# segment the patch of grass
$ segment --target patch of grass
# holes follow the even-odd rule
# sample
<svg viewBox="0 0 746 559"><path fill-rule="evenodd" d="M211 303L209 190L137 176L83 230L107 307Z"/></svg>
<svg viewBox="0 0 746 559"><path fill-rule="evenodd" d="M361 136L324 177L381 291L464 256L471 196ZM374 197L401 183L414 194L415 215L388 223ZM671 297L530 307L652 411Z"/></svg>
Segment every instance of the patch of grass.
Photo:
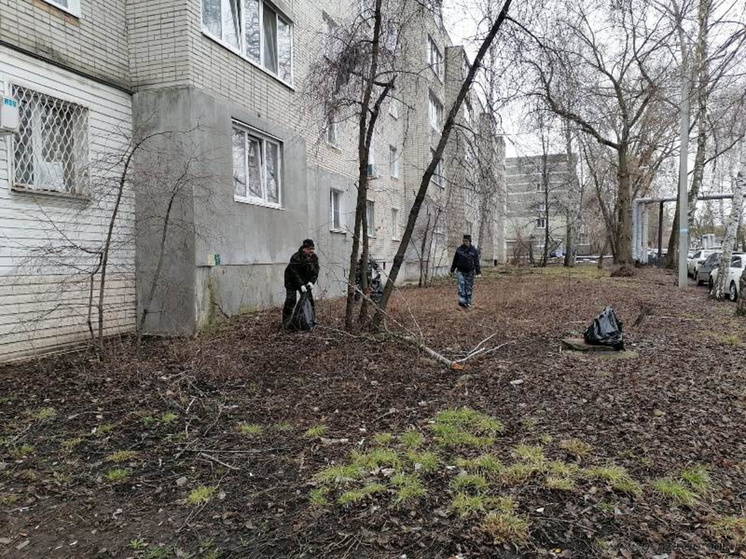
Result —
<svg viewBox="0 0 746 559"><path fill-rule="evenodd" d="M360 489L349 491L342 494L337 500L339 504L343 505L360 501L370 495L386 491L386 487L379 483L371 483Z"/></svg>
<svg viewBox="0 0 746 559"><path fill-rule="evenodd" d="M653 482L652 485L657 492L679 504L690 507L696 505L699 501L699 497L684 485L677 481L670 478L663 478Z"/></svg>
<svg viewBox="0 0 746 559"><path fill-rule="evenodd" d="M715 518L710 525L710 530L716 538L726 540L738 550L746 546L746 517L726 516Z"/></svg>
<svg viewBox="0 0 746 559"><path fill-rule="evenodd" d="M538 424L538 420L534 418L530 417L526 417L528 418L523 418L520 422L523 428L529 431L532 431L536 428Z"/></svg>
<svg viewBox="0 0 746 559"><path fill-rule="evenodd" d="M385 447L390 446L393 441L393 435L389 433L382 433L374 435L374 440L377 445Z"/></svg>
<svg viewBox="0 0 746 559"><path fill-rule="evenodd" d="M109 470L104 476L106 480L113 483L117 483L126 480L130 473L130 470L121 468L115 468Z"/></svg>
<svg viewBox="0 0 746 559"><path fill-rule="evenodd" d="M492 445L496 440L492 437L480 437L463 430L457 426L449 424L435 424L430 426L434 433L436 442L439 446L464 446L480 448Z"/></svg>
<svg viewBox="0 0 746 559"><path fill-rule="evenodd" d="M239 423L236 428L238 432L243 435L252 436L258 435L262 433L263 428L260 424L255 424Z"/></svg>
<svg viewBox="0 0 746 559"><path fill-rule="evenodd" d="M61 441L61 448L68 452L70 451L82 443L84 439L81 437L77 437Z"/></svg>
<svg viewBox="0 0 746 559"><path fill-rule="evenodd" d="M363 472L359 465L355 464L348 465L338 465L330 466L319 472L313 477L317 482L338 484L359 479L363 477Z"/></svg>
<svg viewBox="0 0 746 559"><path fill-rule="evenodd" d="M32 445L25 444L23 445L10 447L9 454L14 458L18 459L22 459L34 453L35 449Z"/></svg>
<svg viewBox="0 0 746 559"><path fill-rule="evenodd" d="M114 425L109 423L108 423L100 425L96 429L96 434L99 435L105 435L111 433L114 429Z"/></svg>
<svg viewBox="0 0 746 559"><path fill-rule="evenodd" d="M527 481L531 476L537 472L537 469L534 465L525 463L518 463L512 465L504 470L501 475L501 479L505 484L513 486L521 485Z"/></svg>
<svg viewBox="0 0 746 559"><path fill-rule="evenodd" d="M554 440L553 436L546 434L542 434L539 439L542 444L546 445L551 444Z"/></svg>
<svg viewBox="0 0 746 559"><path fill-rule="evenodd" d="M277 431L284 432L286 432L292 430L293 428L292 424L288 422L284 421L283 422L279 422L273 425L273 429Z"/></svg>
<svg viewBox="0 0 746 559"><path fill-rule="evenodd" d="M456 462L457 466L471 472L479 472L485 474L498 474L504 470L505 468L501 461L493 454L487 453L471 459L458 458Z"/></svg>
<svg viewBox="0 0 746 559"><path fill-rule="evenodd" d="M424 441L424 436L420 432L412 429L406 431L399 436L400 441L403 446L408 449L413 450L419 449L422 445Z"/></svg>
<svg viewBox="0 0 746 559"><path fill-rule="evenodd" d="M452 480L451 487L456 490L459 491L470 489L478 491L486 491L489 487L488 481L482 475L461 473Z"/></svg>
<svg viewBox="0 0 746 559"><path fill-rule="evenodd" d="M311 491L309 495L309 500L313 505L320 506L325 506L329 504L329 502L326 496L328 492L328 489L321 487L323 488L316 488Z"/></svg>
<svg viewBox="0 0 746 559"><path fill-rule="evenodd" d="M154 417L149 415L141 418L140 417L140 422L144 425L142 426L148 427L156 423L157 421L158 420Z"/></svg>
<svg viewBox="0 0 746 559"><path fill-rule="evenodd" d="M420 470L424 472L432 472L437 470L439 466L439 457L433 452L426 451L424 452L418 452L413 450L409 450L406 455L408 459L415 465L415 470Z"/></svg>
<svg viewBox="0 0 746 559"><path fill-rule="evenodd" d="M0 495L0 505L5 506L10 506L14 504L20 500L20 495L13 493L4 493Z"/></svg>
<svg viewBox="0 0 746 559"><path fill-rule="evenodd" d="M595 468L587 469L583 471L585 475L591 479L601 480L609 484L613 489L636 496L642 493L641 486L629 476L628 472L624 468L617 466L606 466Z"/></svg>
<svg viewBox="0 0 746 559"><path fill-rule="evenodd" d="M107 462L121 463L129 461L137 457L138 453L134 451L129 450L125 451L120 451L109 454L105 459Z"/></svg>
<svg viewBox="0 0 746 559"><path fill-rule="evenodd" d="M711 479L707 469L700 465L694 465L683 469L680 474L681 479L691 486L696 491L702 493L707 493L711 487Z"/></svg>
<svg viewBox="0 0 746 559"><path fill-rule="evenodd" d="M546 487L550 489L564 491L572 491L575 487L575 481L570 478L564 478L560 477L548 476L545 481Z"/></svg>
<svg viewBox="0 0 746 559"><path fill-rule="evenodd" d="M471 495L461 492L456 494L449 507L462 517L470 516L484 511L485 513L489 497L483 494Z"/></svg>
<svg viewBox="0 0 746 559"><path fill-rule="evenodd" d="M515 447L512 453L515 457L524 462L531 464L539 465L545 463L546 459L544 455L542 447L526 445L521 444Z"/></svg>
<svg viewBox="0 0 746 559"><path fill-rule="evenodd" d="M308 429L304 434L304 437L313 439L322 437L326 434L328 429L325 425L318 424Z"/></svg>
<svg viewBox="0 0 746 559"><path fill-rule="evenodd" d="M447 409L438 413L435 419L436 424L449 425L464 429L471 433L476 433L493 437L504 431L504 425L497 419L472 409L468 408L460 408L458 409Z"/></svg>
<svg viewBox="0 0 746 559"><path fill-rule="evenodd" d="M570 464L560 461L551 461L548 466L548 472L554 476L563 477L571 477L577 475L581 469L575 464Z"/></svg>
<svg viewBox="0 0 746 559"><path fill-rule="evenodd" d="M426 493L425 489L419 479L415 476L399 474L392 477L391 483L398 487L397 493L394 501L399 504L411 502L423 497Z"/></svg>
<svg viewBox="0 0 746 559"><path fill-rule="evenodd" d="M131 540L128 544L129 548L136 551L144 549L148 546L146 540L141 537L136 538Z"/></svg>
<svg viewBox="0 0 746 559"><path fill-rule="evenodd" d="M175 413L171 411L166 411L168 412L163 413L159 419L159 422L165 425L167 425L177 421L179 416Z"/></svg>
<svg viewBox="0 0 746 559"><path fill-rule="evenodd" d="M38 410L32 414L33 418L39 421L42 421L54 418L57 414L56 409L52 407L46 407Z"/></svg>
<svg viewBox="0 0 746 559"><path fill-rule="evenodd" d="M156 547L152 547L148 549L144 556L144 559L165 559L168 557L170 550L167 548L158 546Z"/></svg>
<svg viewBox="0 0 746 559"><path fill-rule="evenodd" d="M194 506L206 503L210 501L213 497L216 491L216 487L203 486L199 486L190 492L187 498L187 503Z"/></svg>
<svg viewBox="0 0 746 559"><path fill-rule="evenodd" d="M592 452L593 448L591 445L577 438L572 438L570 439L565 439L560 441L558 445L561 449L565 450L569 453L579 458L585 458Z"/></svg>
<svg viewBox="0 0 746 559"><path fill-rule="evenodd" d="M372 470L382 466L386 466L394 468L398 468L401 464L401 462L395 451L387 449L378 449L362 454L353 451L352 456L353 464L365 469Z"/></svg>
<svg viewBox="0 0 746 559"><path fill-rule="evenodd" d="M519 547L529 542L529 525L527 520L517 516L511 512L504 512L500 511L487 514L480 525L480 530L492 538L495 544L510 544Z"/></svg>

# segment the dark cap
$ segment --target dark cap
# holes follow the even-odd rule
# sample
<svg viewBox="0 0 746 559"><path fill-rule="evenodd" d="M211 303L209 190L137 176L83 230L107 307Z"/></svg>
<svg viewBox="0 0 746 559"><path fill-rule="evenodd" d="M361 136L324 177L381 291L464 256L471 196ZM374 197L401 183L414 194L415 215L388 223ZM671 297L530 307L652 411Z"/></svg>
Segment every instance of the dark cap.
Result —
<svg viewBox="0 0 746 559"><path fill-rule="evenodd" d="M311 239L305 239L302 244L301 248L315 248L315 245L313 240Z"/></svg>
<svg viewBox="0 0 746 559"><path fill-rule="evenodd" d="M472 239L471 235L469 234L464 234L463 237L464 240L467 240L471 241Z"/></svg>

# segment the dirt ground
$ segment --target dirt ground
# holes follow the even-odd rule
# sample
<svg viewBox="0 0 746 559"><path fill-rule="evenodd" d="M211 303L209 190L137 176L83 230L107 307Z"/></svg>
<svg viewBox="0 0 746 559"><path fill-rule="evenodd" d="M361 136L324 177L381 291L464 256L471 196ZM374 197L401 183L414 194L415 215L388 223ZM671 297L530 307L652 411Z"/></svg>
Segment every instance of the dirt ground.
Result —
<svg viewBox="0 0 746 559"><path fill-rule="evenodd" d="M192 340L149 340L137 356L129 339L111 341L104 362L81 353L0 368L0 557L191 557L456 558L499 557L714 558L746 555L746 350L746 322L733 317L734 304L710 301L704 289L677 290L673 275L641 269L636 277L613 279L592 267L492 272L476 282L474 310L459 310L451 280L428 289L404 289L394 303L393 317L412 332L422 333L430 346L451 358L495 334L483 347L500 348L467 364L463 371L449 371L404 343L340 332L340 301L319 301L320 328L309 334L280 332L278 311L241 315ZM609 303L624 322L627 351L610 357L561 350L560 338L581 331ZM650 311L638 327L633 324L644 306Z"/></svg>

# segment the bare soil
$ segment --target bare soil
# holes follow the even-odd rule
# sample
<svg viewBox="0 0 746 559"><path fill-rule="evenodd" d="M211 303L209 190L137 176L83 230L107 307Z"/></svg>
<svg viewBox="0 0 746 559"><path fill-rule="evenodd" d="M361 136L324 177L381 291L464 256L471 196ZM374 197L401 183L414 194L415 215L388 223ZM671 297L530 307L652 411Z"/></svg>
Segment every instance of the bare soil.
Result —
<svg viewBox="0 0 746 559"><path fill-rule="evenodd" d="M0 367L0 557L234 557L415 558L540 557L707 558L745 556L746 522L738 529L746 504L746 322L734 317L735 304L712 302L701 288L676 289L673 275L641 268L633 277L614 278L593 268L491 271L475 285L475 309L459 309L451 280L426 289L403 289L393 304L391 328L422 334L430 347L454 358L494 333L486 346L501 348L468 363L463 371L449 371L406 344L382 337L354 336L341 331L341 301L318 301L320 327L312 333L279 332L279 309L236 317L195 339L149 340L137 354L128 338L110 341L104 361L79 353ZM488 475L489 488L476 492L515 500L515 517L527 523L528 540L484 531L485 510L460 516L452 507L459 460L490 451L507 466L520 463L516 445L539 446L547 461L563 462L573 468L573 486L565 490L549 489L545 465L518 481ZM440 444L433 433L433 421L443 409L471 408L500 420L505 430L482 447ZM350 463L352 453L386 447L402 458L397 468L370 467L365 481L378 480L385 489L342 505L338 498L363 482L340 478L325 485L316 476L331 465ZM605 305L611 305L625 324L626 352L610 356L563 351L561 337L580 334ZM400 437L408 429L423 434L423 448L437 453L437 468L425 472L406 460ZM398 502L394 468L420 479L424 494ZM621 467L640 491L622 491L610 480L592 476L593 467ZM654 488L660 478L676 479L697 498L686 504ZM692 487L679 478L682 468L704 466L712 481L706 486ZM582 457L565 449L568 438L590 445ZM309 499L314 489L327 497L326 505ZM632 326L644 306L650 311L638 327ZM733 516L737 521L728 528L718 523ZM315 425L327 428L324 433L307 434Z"/></svg>

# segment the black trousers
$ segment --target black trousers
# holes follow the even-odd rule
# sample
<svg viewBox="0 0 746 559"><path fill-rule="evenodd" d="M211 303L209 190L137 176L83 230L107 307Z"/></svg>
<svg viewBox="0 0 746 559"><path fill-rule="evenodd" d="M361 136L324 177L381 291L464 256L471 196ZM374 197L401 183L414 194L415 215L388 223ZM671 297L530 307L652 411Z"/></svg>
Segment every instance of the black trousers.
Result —
<svg viewBox="0 0 746 559"><path fill-rule="evenodd" d="M286 287L286 297L283 309L282 323L286 329L289 325L293 311L297 302L297 297L298 291L294 289L290 289ZM312 292L310 289L308 293L310 301L315 310L315 305Z"/></svg>

